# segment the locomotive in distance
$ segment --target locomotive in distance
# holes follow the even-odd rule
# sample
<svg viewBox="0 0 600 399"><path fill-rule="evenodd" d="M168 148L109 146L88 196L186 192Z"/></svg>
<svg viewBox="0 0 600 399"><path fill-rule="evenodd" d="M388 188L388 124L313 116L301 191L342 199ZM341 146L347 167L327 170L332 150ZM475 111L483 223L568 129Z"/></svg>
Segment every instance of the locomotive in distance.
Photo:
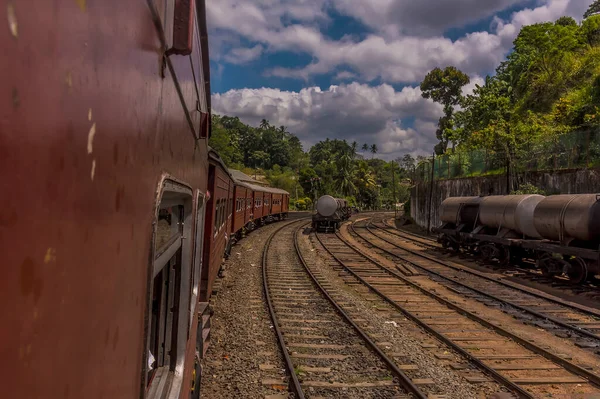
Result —
<svg viewBox="0 0 600 399"><path fill-rule="evenodd" d="M442 202L440 210L441 227L434 229L438 234L438 240L445 248L460 249L478 256L487 261L494 261L504 265L520 263L524 261L534 262L536 267L546 275L565 275L575 284L583 283L600 272L600 194L577 194L544 196L532 195L510 195L479 197L449 197Z"/></svg>
<svg viewBox="0 0 600 399"><path fill-rule="evenodd" d="M316 207L316 211L312 217L312 226L313 230L325 232L335 232L340 226L342 222L349 219L352 213L352 209L345 199L335 198L329 195L323 195L317 200Z"/></svg>

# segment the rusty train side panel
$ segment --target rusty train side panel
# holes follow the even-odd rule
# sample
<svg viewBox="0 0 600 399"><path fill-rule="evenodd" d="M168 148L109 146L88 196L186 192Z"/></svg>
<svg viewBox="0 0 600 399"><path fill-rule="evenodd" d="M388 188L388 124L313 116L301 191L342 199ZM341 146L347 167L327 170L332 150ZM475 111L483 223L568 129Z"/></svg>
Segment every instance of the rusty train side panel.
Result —
<svg viewBox="0 0 600 399"><path fill-rule="evenodd" d="M164 8L167 1L100 1L65 0L28 2L1 0L0 19L5 25L0 31L0 51L5 54L0 99L0 190L3 194L3 208L0 218L1 262L4 266L0 290L0 313L4 316L0 334L0 350L5 365L3 391L5 397L34 398L144 398L145 338L148 314L149 263L158 184L166 174L188 185L193 191L206 192L208 169L207 133L210 120L210 93L205 32L194 36L191 56L170 55L171 65L164 62L164 38L158 27L167 23ZM191 381L197 320L194 314L187 344L182 390L186 397ZM200 21L204 2L198 1Z"/></svg>

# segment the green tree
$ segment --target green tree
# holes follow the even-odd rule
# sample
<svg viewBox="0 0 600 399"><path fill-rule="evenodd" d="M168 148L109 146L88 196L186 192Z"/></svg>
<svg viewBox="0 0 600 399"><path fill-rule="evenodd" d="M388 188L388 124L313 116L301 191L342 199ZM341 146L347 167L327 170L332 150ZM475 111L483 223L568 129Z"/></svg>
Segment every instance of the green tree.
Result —
<svg viewBox="0 0 600 399"><path fill-rule="evenodd" d="M366 143L365 142L362 146L362 151L365 152L369 150L369 145Z"/></svg>
<svg viewBox="0 0 600 399"><path fill-rule="evenodd" d="M572 26L577 27L578 24L577 23L574 18L566 16L562 16L564 17L560 17L556 22L557 25L566 26Z"/></svg>
<svg viewBox="0 0 600 399"><path fill-rule="evenodd" d="M352 157L348 154L342 154L337 161L337 174L336 178L337 184L337 192L344 196L348 196L353 194L356 190L353 180L354 176L355 165Z"/></svg>
<svg viewBox="0 0 600 399"><path fill-rule="evenodd" d="M356 155L358 148L358 143L355 141L353 141L351 145L351 156L353 160L356 156Z"/></svg>
<svg viewBox="0 0 600 399"><path fill-rule="evenodd" d="M372 144L370 148L370 152L372 153L372 159L378 151L378 148L376 144Z"/></svg>
<svg viewBox="0 0 600 399"><path fill-rule="evenodd" d="M600 0L595 0L589 7L587 11L583 14L584 19L590 18L589 17L597 14L600 13Z"/></svg>
<svg viewBox="0 0 600 399"><path fill-rule="evenodd" d="M444 115L439 121L436 135L440 143L435 149L438 154L445 152L449 141L455 141L452 134L453 126L453 117L454 107L458 105L462 100L462 88L471 81L465 73L450 65L444 69L436 68L428 73L420 86L422 92L422 96L427 99L431 99L435 102L442 104L444 107Z"/></svg>
<svg viewBox="0 0 600 399"><path fill-rule="evenodd" d="M600 15L594 15L584 20L581 27L581 31L587 43L591 46L597 46L600 42Z"/></svg>

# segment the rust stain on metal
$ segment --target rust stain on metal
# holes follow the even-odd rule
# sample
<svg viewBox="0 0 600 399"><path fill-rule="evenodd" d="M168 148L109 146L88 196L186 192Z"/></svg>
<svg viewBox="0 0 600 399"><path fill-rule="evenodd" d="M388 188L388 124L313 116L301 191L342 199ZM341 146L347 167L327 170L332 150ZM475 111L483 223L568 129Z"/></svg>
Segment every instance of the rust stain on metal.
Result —
<svg viewBox="0 0 600 399"><path fill-rule="evenodd" d="M72 87L72 75L70 71L68 71L65 78L65 82L69 89L73 88Z"/></svg>
<svg viewBox="0 0 600 399"><path fill-rule="evenodd" d="M87 149L88 154L91 154L93 151L93 143L94 137L96 133L96 124L94 123L91 127L88 134ZM91 110L90 108L89 117L91 120Z"/></svg>
<svg viewBox="0 0 600 399"><path fill-rule="evenodd" d="M78 5L83 12L87 11L86 10L86 0L75 0Z"/></svg>
<svg viewBox="0 0 600 399"><path fill-rule="evenodd" d="M92 182L94 180L96 164L96 160L95 159L92 161L91 174L91 178Z"/></svg>
<svg viewBox="0 0 600 399"><path fill-rule="evenodd" d="M13 4L9 3L7 6L7 14L9 26L11 33L15 38L18 38L18 27L16 15Z"/></svg>
<svg viewBox="0 0 600 399"><path fill-rule="evenodd" d="M88 120L91 121L92 119L92 110L93 109L89 108L88 115Z"/></svg>
<svg viewBox="0 0 600 399"><path fill-rule="evenodd" d="M44 259L44 263L47 264L52 262L56 262L56 251L55 249L50 247L50 248L47 249Z"/></svg>

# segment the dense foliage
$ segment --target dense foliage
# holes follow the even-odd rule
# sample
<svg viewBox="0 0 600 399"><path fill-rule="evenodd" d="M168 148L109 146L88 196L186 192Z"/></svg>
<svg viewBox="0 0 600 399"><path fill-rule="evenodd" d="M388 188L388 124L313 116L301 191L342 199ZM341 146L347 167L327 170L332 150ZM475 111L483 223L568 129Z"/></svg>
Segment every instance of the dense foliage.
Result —
<svg viewBox="0 0 600 399"><path fill-rule="evenodd" d="M382 208L393 209L394 190L398 203L408 200L410 179L415 161L409 155L398 162L388 162L375 158L378 151L377 145L349 143L344 140L333 140L327 139L314 145L308 152L304 152L300 140L283 126L276 127L263 120L257 128L245 124L236 117L213 115L210 145L219 152L223 160L229 167L241 170L248 174L264 176L272 186L284 189L291 193L292 203L299 209L310 209L315 199L324 194L347 198L354 205L368 209Z"/></svg>
<svg viewBox="0 0 600 399"><path fill-rule="evenodd" d="M530 161L535 158L554 157L564 148L568 148L569 163L576 152L587 151L588 159L590 142L590 132L597 132L600 125L600 17L600 1L595 1L590 7L583 22L579 24L571 17L562 17L555 22L541 23L523 27L514 42L513 50L504 62L499 65L494 76L488 76L482 86L477 85L472 94L462 96L461 89L467 82L466 75L452 67L432 70L421 84L423 96L444 105L445 116L440 119L438 134L441 143L435 148L438 155L444 153L446 158L462 154L461 163L474 162L473 154L483 150L487 154L500 154L501 162ZM453 144L451 149L446 146L449 142Z"/></svg>

